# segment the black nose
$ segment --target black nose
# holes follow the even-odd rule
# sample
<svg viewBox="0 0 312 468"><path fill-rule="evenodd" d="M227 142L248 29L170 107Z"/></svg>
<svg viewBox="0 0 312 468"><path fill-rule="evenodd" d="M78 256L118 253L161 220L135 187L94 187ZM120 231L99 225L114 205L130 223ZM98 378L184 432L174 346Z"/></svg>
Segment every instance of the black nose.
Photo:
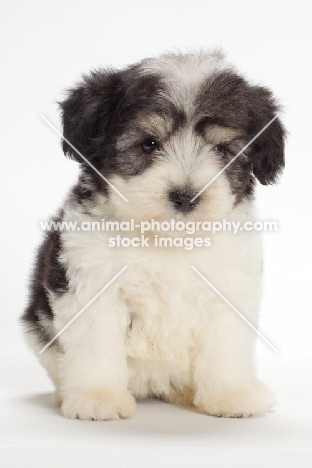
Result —
<svg viewBox="0 0 312 468"><path fill-rule="evenodd" d="M191 201L196 194L191 194L184 192L179 191L177 190L178 191L173 191L169 193L169 198L170 200L173 204L176 210L181 212L183 213L187 213L193 210L198 203L199 202L199 198L198 196L195 200Z"/></svg>

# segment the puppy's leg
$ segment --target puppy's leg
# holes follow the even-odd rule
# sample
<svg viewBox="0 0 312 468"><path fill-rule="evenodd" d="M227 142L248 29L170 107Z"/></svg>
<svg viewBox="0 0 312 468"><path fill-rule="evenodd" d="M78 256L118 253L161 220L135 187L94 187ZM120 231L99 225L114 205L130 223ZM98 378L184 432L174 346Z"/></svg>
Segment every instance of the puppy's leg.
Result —
<svg viewBox="0 0 312 468"><path fill-rule="evenodd" d="M196 393L194 403L204 412L211 415L227 417L248 417L254 415L260 415L268 412L269 407L275 404L273 395L265 386L256 379L254 367L254 354L256 334L240 317L225 304L219 301L209 323L202 332L195 364L194 380ZM256 320L251 320L255 326Z"/></svg>
<svg viewBox="0 0 312 468"><path fill-rule="evenodd" d="M100 297L74 321L59 337L60 343L64 353L59 359L60 394L62 402L62 411L65 417L70 418L101 420L111 420L130 417L134 414L136 405L134 399L127 389L128 379L128 373L124 343L124 337L127 326L127 308L115 299ZM58 321L58 329L65 324L63 319Z"/></svg>

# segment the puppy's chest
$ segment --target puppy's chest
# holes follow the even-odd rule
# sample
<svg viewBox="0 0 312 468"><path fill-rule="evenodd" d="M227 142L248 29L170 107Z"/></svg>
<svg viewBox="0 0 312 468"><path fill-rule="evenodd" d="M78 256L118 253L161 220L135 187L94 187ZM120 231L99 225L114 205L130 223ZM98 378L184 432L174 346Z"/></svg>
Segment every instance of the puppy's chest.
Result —
<svg viewBox="0 0 312 468"><path fill-rule="evenodd" d="M165 285L163 284L151 283L149 288L146 284L144 291L128 294L127 301L129 312L129 322L125 339L127 356L136 359L156 359L173 361L188 353L193 341L193 331L196 318L189 302L186 298L182 288L177 288L169 284Z"/></svg>

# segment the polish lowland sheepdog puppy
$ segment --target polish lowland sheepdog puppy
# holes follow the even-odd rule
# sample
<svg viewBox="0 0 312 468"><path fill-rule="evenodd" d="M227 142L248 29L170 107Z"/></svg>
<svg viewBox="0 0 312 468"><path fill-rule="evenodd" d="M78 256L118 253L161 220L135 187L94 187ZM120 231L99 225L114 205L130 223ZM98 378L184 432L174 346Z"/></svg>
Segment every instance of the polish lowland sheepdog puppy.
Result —
<svg viewBox="0 0 312 468"><path fill-rule="evenodd" d="M81 169L79 180L71 190L55 221L83 223L136 221L134 230L117 232L121 239L141 238L140 224L153 220L166 227L173 219L177 223L197 222L198 229L192 234L176 229L151 229L144 233L148 244L125 247L111 242L112 233L106 230L62 229L49 231L39 251L32 281L29 305L22 318L27 338L55 385L55 398L67 418L106 420L131 417L135 412L137 399L155 397L177 404L193 405L206 414L227 417L244 417L266 413L275 403L273 394L256 376L254 357L257 335L250 325L257 327L261 296L262 258L261 237L258 232L242 230L234 234L228 230L207 235L201 223L224 220L244 223L255 220L254 193L257 180L263 185L274 184L284 165L284 129L278 118L274 120L278 107L270 91L263 87L250 84L218 53L172 54L146 60L119 71L110 69L94 71L73 88L61 104L65 154L79 162ZM160 246L154 242L161 237L181 241ZM184 248L183 241L192 238L195 248ZM229 302L248 320L249 325L230 307ZM58 334L57 339L40 352ZM271 120L270 125L254 139Z"/></svg>

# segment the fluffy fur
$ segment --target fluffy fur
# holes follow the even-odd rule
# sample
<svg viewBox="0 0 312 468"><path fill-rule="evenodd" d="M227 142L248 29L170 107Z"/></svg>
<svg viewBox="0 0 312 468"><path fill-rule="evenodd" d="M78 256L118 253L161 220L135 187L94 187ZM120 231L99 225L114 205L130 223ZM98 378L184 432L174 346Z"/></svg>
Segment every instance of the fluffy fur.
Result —
<svg viewBox="0 0 312 468"><path fill-rule="evenodd" d="M112 233L102 232L65 231L48 233L39 252L33 278L29 305L23 316L27 339L55 384L56 398L65 417L102 420L132 417L135 411L135 398L158 397L173 403L194 405L209 415L235 417L263 414L274 404L274 395L256 378L254 358L256 335L189 267L193 265L256 327L261 297L262 257L261 238L257 232L221 232L211 237L211 247L188 250L181 248L110 248L107 242ZM278 109L271 93L266 88L251 85L230 66L219 53L166 55L120 70L102 70L93 72L72 90L61 104L64 136L128 199L128 204L64 141L64 152L81 163L81 176L65 202L57 218L64 221L137 220L205 220L254 221L254 189L256 178L264 185L275 182L284 165L284 130L279 118L226 170L204 191L193 206L188 201L221 170L225 164L270 121ZM37 352L80 311L126 264L128 268L41 356ZM150 232L146 235L152 239L155 233ZM136 231L125 235L138 236ZM207 233L194 234L205 237Z"/></svg>

